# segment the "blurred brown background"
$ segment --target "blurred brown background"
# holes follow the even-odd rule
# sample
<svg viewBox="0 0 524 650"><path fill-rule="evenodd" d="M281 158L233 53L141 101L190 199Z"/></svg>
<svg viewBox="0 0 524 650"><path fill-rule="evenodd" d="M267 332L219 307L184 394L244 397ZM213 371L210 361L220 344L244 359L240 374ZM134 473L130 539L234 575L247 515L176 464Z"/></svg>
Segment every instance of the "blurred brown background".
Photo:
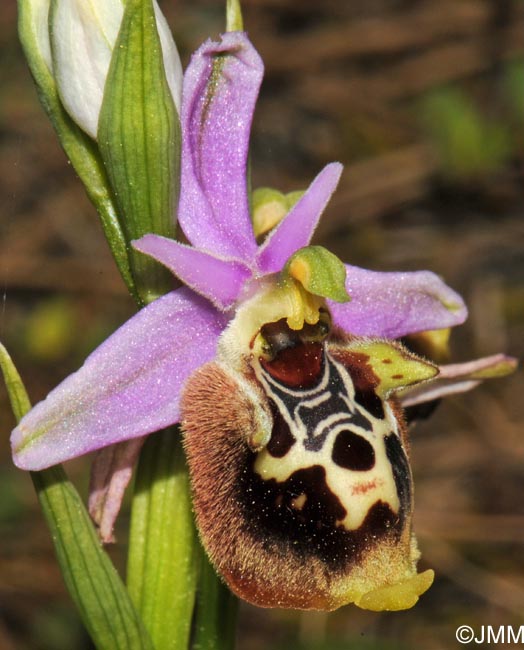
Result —
<svg viewBox="0 0 524 650"><path fill-rule="evenodd" d="M470 320L453 335L454 359L461 360L502 351L524 358L524 1L515 0L243 0L245 24L266 65L266 76L255 120L252 157L254 186L269 185L287 191L305 187L325 163L338 159L347 165L338 191L326 213L317 240L351 263L381 270L430 269L442 275L469 302ZM329 615L242 608L239 632L239 650L446 649L458 647L454 630L463 623L474 627L524 624L524 426L523 378L521 369L513 377L486 385L466 396L451 398L413 432L413 466L416 482L416 528L423 554L421 568L434 567L438 576L434 588L409 612L375 614L348 607ZM0 14L1 81L0 86L0 339L9 347L35 402L80 364L90 350L134 311L115 269L94 213L40 108L16 38L16 1L4 0ZM0 392L0 650L70 650L90 647L66 594L28 477L11 466L8 443L12 420L3 388ZM207 37L223 30L223 3L216 0L162 2L186 65L190 53ZM86 459L68 465L68 471L85 492L87 465ZM121 562L122 547L112 551ZM125 516L120 537L125 539Z"/></svg>

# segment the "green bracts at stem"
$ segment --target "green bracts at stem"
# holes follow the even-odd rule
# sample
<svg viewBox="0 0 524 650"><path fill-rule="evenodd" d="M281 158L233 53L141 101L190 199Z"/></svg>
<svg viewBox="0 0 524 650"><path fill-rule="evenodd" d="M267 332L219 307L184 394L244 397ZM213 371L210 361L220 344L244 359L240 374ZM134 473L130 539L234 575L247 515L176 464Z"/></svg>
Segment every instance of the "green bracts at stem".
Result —
<svg viewBox="0 0 524 650"><path fill-rule="evenodd" d="M235 647L236 625L238 606L238 600L220 580L210 563L203 549L200 546L201 563L196 611L194 625L194 634L192 650L230 650Z"/></svg>
<svg viewBox="0 0 524 650"><path fill-rule="evenodd" d="M95 645L98 650L153 650L153 645L113 564L101 546L95 529L77 491L69 481L61 465L39 472L32 472L31 476L45 517L50 530L63 577L82 619ZM12 409L17 421L30 409L30 402L20 377L5 348L0 345L0 362Z"/></svg>
<svg viewBox="0 0 524 650"><path fill-rule="evenodd" d="M98 650L153 650L154 646L112 562L101 546L95 529L77 491L69 481L60 465L47 470L32 473L33 482L45 517L52 534L57 556L65 582L93 642Z"/></svg>
<svg viewBox="0 0 524 650"><path fill-rule="evenodd" d="M121 215L121 221L128 242L149 232L173 238L175 233L174 213L178 196L181 135L179 119L165 75L161 47L151 0L127 0L123 20L110 65L98 127L98 143ZM169 290L172 285L171 275L156 262L141 253L129 250L131 268L140 295L145 302L149 302Z"/></svg>
<svg viewBox="0 0 524 650"><path fill-rule="evenodd" d="M147 440L141 453L136 477L132 508L128 563L128 590L153 640L156 650L182 650L188 647L191 629L197 578L198 543L192 515L187 471L179 431L173 428L151 435Z"/></svg>
<svg viewBox="0 0 524 650"><path fill-rule="evenodd" d="M109 182L96 143L77 126L65 111L61 103L55 81L42 54L38 36L39 24L43 17L38 13L42 10L37 3L26 0L18 0L19 19L18 24L19 36L33 77L36 84L40 100L54 127L64 150L85 187L88 195L97 210L100 217L103 229L118 268L129 291L134 297L138 298L131 274L126 242L117 216L117 212L111 196Z"/></svg>
<svg viewBox="0 0 524 650"><path fill-rule="evenodd" d="M23 383L15 366L5 347L0 343L0 366L7 391L12 411L15 418L18 423L23 416L30 410L31 404Z"/></svg>

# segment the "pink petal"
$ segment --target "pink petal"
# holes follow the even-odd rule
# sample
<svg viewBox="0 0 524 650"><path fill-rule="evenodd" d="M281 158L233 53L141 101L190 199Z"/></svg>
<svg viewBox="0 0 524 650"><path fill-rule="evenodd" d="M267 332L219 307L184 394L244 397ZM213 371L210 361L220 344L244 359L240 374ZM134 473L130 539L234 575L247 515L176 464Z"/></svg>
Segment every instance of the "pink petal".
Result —
<svg viewBox="0 0 524 650"><path fill-rule="evenodd" d="M246 265L238 261L221 259L195 248L187 246L168 238L150 234L132 242L134 248L152 257L170 269L179 279L196 292L204 296L220 309L227 309L236 301L246 280L250 278L252 274Z"/></svg>
<svg viewBox="0 0 524 650"><path fill-rule="evenodd" d="M181 191L178 214L180 225L190 242L196 247L210 251L222 257L230 257L250 261L257 250L250 218L247 188L247 158L250 130L255 104L263 74L263 64L258 54L243 32L232 32L222 35L219 43L208 41L194 54L184 77L181 123L183 139L182 148Z"/></svg>
<svg viewBox="0 0 524 650"><path fill-rule="evenodd" d="M502 377L511 373L517 368L518 360L503 354L497 354L491 356L478 359L469 362L454 364L442 365L438 376L432 381L405 389L400 395L402 406L407 407L438 399L454 394L466 392L476 387L485 379Z"/></svg>
<svg viewBox="0 0 524 650"><path fill-rule="evenodd" d="M410 272L375 272L352 266L347 266L346 288L351 298L350 302L342 304L328 301L335 324L349 333L366 336L379 336L395 339L411 333L427 330L447 328L464 322L467 316L467 310L461 297L434 274L428 271Z"/></svg>
<svg viewBox="0 0 524 650"><path fill-rule="evenodd" d="M331 163L324 168L313 181L307 191L275 229L260 248L258 255L258 268L265 273L279 272L291 255L299 249L309 244L317 224L339 181L343 168L340 163Z"/></svg>
<svg viewBox="0 0 524 650"><path fill-rule="evenodd" d="M125 491L132 477L133 468L136 463L145 439L143 436L101 449L97 453L91 467L91 478L89 490L89 513L98 527L100 538L105 544L114 542L113 530L116 519L120 510Z"/></svg>
<svg viewBox="0 0 524 650"><path fill-rule="evenodd" d="M415 406L420 404L437 400L456 394L467 392L477 387L481 382L481 380L470 380L465 379L443 382L436 380L425 386L415 393L409 393L401 397L401 403L404 408Z"/></svg>
<svg viewBox="0 0 524 650"><path fill-rule="evenodd" d="M185 288L166 295L147 306L127 322L90 355L82 367L67 378L23 418L11 437L14 461L21 469L38 470L97 449L155 431L177 422L179 415L179 396L182 385L194 370L214 357L217 339L226 323L225 318L213 309L210 303Z"/></svg>

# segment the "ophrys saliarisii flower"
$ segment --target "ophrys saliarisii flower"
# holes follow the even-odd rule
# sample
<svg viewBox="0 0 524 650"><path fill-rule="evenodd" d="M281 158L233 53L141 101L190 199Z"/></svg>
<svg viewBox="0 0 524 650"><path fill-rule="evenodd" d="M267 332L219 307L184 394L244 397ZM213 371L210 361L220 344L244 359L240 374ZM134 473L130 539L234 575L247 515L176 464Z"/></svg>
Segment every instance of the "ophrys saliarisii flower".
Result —
<svg viewBox="0 0 524 650"><path fill-rule="evenodd" d="M196 52L185 75L181 116L183 141L179 223L191 246L150 234L135 242L135 247L169 267L186 286L162 297L141 310L92 354L79 371L69 377L21 421L12 438L15 462L24 469L39 469L97 449L136 439L181 421L192 480L196 516L202 540L215 566L237 594L261 606L332 609L350 601L369 609L401 609L411 607L432 582L432 571L417 574L418 549L411 530L413 493L401 399L438 377L438 367L410 352L395 340L417 332L453 327L467 317L462 299L431 272L380 273L343 265L323 248L309 246L315 228L343 170L338 162L328 165L261 244L256 241L250 216L246 169L249 131L263 70L260 58L243 32L226 33L219 43L207 42ZM140 444L132 441L132 454L120 453L129 446L110 449L123 476L117 494L129 476L127 469ZM512 363L500 357L483 362L489 372L501 372ZM103 527L108 538L118 496L104 502L110 514ZM449 384L461 380L472 369L458 367L447 378Z"/></svg>

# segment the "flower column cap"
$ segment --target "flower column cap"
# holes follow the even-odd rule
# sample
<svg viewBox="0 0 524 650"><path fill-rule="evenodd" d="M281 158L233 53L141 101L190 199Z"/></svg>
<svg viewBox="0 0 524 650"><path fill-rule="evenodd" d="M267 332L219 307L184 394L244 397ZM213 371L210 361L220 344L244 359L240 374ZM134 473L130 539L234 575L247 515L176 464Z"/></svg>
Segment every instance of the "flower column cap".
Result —
<svg viewBox="0 0 524 650"><path fill-rule="evenodd" d="M284 281L291 278L299 282L309 293L341 303L349 302L351 298L345 286L346 272L344 264L332 253L322 246L307 246L295 252L286 263L281 274Z"/></svg>

